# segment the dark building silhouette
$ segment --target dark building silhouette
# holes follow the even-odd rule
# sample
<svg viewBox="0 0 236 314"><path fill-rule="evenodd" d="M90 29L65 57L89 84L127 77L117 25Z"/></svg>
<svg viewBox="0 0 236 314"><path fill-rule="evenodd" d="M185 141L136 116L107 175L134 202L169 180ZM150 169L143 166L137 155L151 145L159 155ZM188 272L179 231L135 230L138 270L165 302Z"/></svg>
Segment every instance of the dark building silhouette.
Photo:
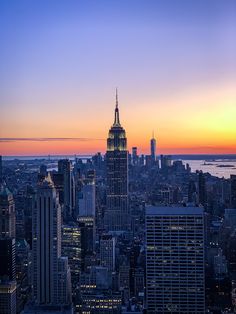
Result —
<svg viewBox="0 0 236 314"><path fill-rule="evenodd" d="M138 161L137 147L132 147L132 163L133 165L137 165Z"/></svg>
<svg viewBox="0 0 236 314"><path fill-rule="evenodd" d="M231 175L230 178L230 202L231 208L236 208L236 175Z"/></svg>
<svg viewBox="0 0 236 314"><path fill-rule="evenodd" d="M161 169L165 170L166 169L170 167L171 167L172 161L172 156L168 155L161 155Z"/></svg>
<svg viewBox="0 0 236 314"><path fill-rule="evenodd" d="M13 281L11 280L16 280L15 258L15 239L13 238L6 238L4 239L0 239L0 260L1 264L0 271L0 280L8 280Z"/></svg>
<svg viewBox="0 0 236 314"><path fill-rule="evenodd" d="M95 242L95 217L89 216L85 216L83 217L79 217L79 221L81 248L81 269L84 271L86 267L86 258L88 259L92 258L94 252Z"/></svg>
<svg viewBox="0 0 236 314"><path fill-rule="evenodd" d="M206 204L206 192L205 177L203 172L201 171L199 171L198 176L198 188L199 204L202 204L200 205L205 206Z"/></svg>
<svg viewBox="0 0 236 314"><path fill-rule="evenodd" d="M2 182L2 157L0 154L0 185Z"/></svg>
<svg viewBox="0 0 236 314"><path fill-rule="evenodd" d="M107 177L107 206L105 216L105 228L109 231L127 231L130 227L129 219L128 200L128 160L127 143L126 134L124 128L121 126L119 117L118 100L117 93L116 95L116 100L115 117L114 122L109 132L107 143L106 163Z"/></svg>
<svg viewBox="0 0 236 314"><path fill-rule="evenodd" d="M152 139L150 141L150 148L151 158L154 163L156 159L156 138L155 140L154 135L153 133Z"/></svg>
<svg viewBox="0 0 236 314"><path fill-rule="evenodd" d="M72 216L72 190L71 186L72 182L71 177L71 163L69 159L63 159L58 161L58 173L63 175L63 192L64 214L67 218L68 217Z"/></svg>
<svg viewBox="0 0 236 314"><path fill-rule="evenodd" d="M10 237L11 238L15 238L15 206L13 196L9 189L8 188L5 183L3 183L0 188L0 237L2 238L6 238Z"/></svg>
<svg viewBox="0 0 236 314"><path fill-rule="evenodd" d="M197 192L195 182L192 180L190 180L188 186L188 202L192 202L191 203L196 201L196 194Z"/></svg>
<svg viewBox="0 0 236 314"><path fill-rule="evenodd" d="M70 286L70 273L68 265L68 257L61 257L61 210L56 189L49 173L41 183L40 181L37 187L36 201L32 216L33 220L33 233L32 231L33 240L33 293L35 304L42 306L46 305L51 306L70 304L71 291Z"/></svg>
<svg viewBox="0 0 236 314"><path fill-rule="evenodd" d="M8 314L16 314L16 286L15 253L15 205L12 193L10 192L5 183L0 185L0 313Z"/></svg>

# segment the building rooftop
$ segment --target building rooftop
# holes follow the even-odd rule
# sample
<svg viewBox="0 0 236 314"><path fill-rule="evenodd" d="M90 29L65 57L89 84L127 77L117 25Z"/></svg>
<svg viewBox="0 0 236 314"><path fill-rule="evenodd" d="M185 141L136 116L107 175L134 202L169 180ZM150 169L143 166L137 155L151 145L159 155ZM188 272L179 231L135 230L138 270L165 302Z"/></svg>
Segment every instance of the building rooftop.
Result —
<svg viewBox="0 0 236 314"><path fill-rule="evenodd" d="M146 209L146 216L151 215L202 215L203 213L203 208L201 207L169 207L161 206L163 207L153 206L147 206Z"/></svg>

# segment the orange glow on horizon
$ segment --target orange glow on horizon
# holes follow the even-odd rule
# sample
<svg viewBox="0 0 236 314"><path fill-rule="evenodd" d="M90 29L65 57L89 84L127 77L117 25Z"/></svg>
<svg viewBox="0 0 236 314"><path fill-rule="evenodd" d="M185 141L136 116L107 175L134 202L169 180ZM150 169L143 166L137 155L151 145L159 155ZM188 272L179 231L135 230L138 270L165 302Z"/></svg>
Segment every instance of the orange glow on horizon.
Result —
<svg viewBox="0 0 236 314"><path fill-rule="evenodd" d="M1 143L0 154L4 156L35 156L40 155L44 156L51 155L91 155L101 151L103 155L106 151L106 141L91 140L87 142L73 141L59 141L41 142L29 141L3 142ZM187 145L183 146L182 142L172 143L172 147L169 143L164 144L157 141L157 155L164 154L236 154L236 145L224 145L223 143L220 145L195 145L197 146ZM130 153L133 146L137 146L138 150L138 154L150 154L150 145L149 141L136 141L133 138L132 143L130 139L129 144L128 148Z"/></svg>
<svg viewBox="0 0 236 314"><path fill-rule="evenodd" d="M128 141L129 152L133 146L138 146L138 154L150 154L150 139L154 129L157 142L157 154L236 154L236 107L235 103L236 95L235 85L231 82L219 82L210 86L195 87L186 91L180 91L161 99L154 97L149 98L145 101L134 97L130 101L128 96L119 102L121 124L125 128ZM94 101L78 108L74 106L72 111L69 106L61 103L56 113L48 109L47 115L43 115L33 106L26 119L24 111L19 109L14 116L9 116L1 122L1 138L8 137L52 137L67 137L71 140L29 141L0 141L0 154L7 156L34 155L54 155L93 154L100 151L105 154L107 134L114 118L114 107L106 100L100 105L99 109L94 108ZM72 140L78 136L83 140Z"/></svg>

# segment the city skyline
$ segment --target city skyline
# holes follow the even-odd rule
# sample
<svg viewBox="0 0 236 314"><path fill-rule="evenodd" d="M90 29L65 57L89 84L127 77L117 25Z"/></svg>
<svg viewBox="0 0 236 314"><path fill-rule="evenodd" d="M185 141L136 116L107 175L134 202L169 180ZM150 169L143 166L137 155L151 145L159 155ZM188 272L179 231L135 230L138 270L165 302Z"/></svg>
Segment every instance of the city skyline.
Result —
<svg viewBox="0 0 236 314"><path fill-rule="evenodd" d="M0 52L0 105L1 109L0 146L0 154L5 155L92 154L98 151L105 153L107 132L113 115L115 87L118 85L122 120L127 133L129 152L133 146L138 146L138 152L148 154L152 131L155 131L157 142L157 154L236 153L236 130L234 118L236 114L235 99L236 66L235 59L236 45L234 40L236 29L236 6L234 1L179 1L177 5L171 1L149 1L148 5L143 0L111 2L104 0L98 3L94 1L80 1L34 2L22 1L0 2L0 38L4 45Z"/></svg>

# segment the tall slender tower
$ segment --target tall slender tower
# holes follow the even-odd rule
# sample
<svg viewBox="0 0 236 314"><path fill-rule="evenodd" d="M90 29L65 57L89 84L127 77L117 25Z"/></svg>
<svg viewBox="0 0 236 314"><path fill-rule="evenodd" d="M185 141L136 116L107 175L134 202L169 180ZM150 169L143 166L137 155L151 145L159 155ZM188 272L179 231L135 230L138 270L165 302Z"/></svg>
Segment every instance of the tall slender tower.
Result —
<svg viewBox="0 0 236 314"><path fill-rule="evenodd" d="M154 137L154 132L153 132L151 141L150 142L151 158L153 162L156 160L156 139Z"/></svg>
<svg viewBox="0 0 236 314"><path fill-rule="evenodd" d="M116 91L116 102L114 122L112 126L109 131L107 142L106 164L107 170L107 207L105 215L105 228L109 231L120 232L129 230L130 226L129 218L128 201L128 159L127 142L125 130L123 128L120 123L118 103L118 99L117 90Z"/></svg>
<svg viewBox="0 0 236 314"><path fill-rule="evenodd" d="M72 216L72 191L71 186L72 180L71 167L71 163L69 159L63 159L58 161L58 173L63 175L63 199L64 209L64 213L63 213L65 217L69 217Z"/></svg>

